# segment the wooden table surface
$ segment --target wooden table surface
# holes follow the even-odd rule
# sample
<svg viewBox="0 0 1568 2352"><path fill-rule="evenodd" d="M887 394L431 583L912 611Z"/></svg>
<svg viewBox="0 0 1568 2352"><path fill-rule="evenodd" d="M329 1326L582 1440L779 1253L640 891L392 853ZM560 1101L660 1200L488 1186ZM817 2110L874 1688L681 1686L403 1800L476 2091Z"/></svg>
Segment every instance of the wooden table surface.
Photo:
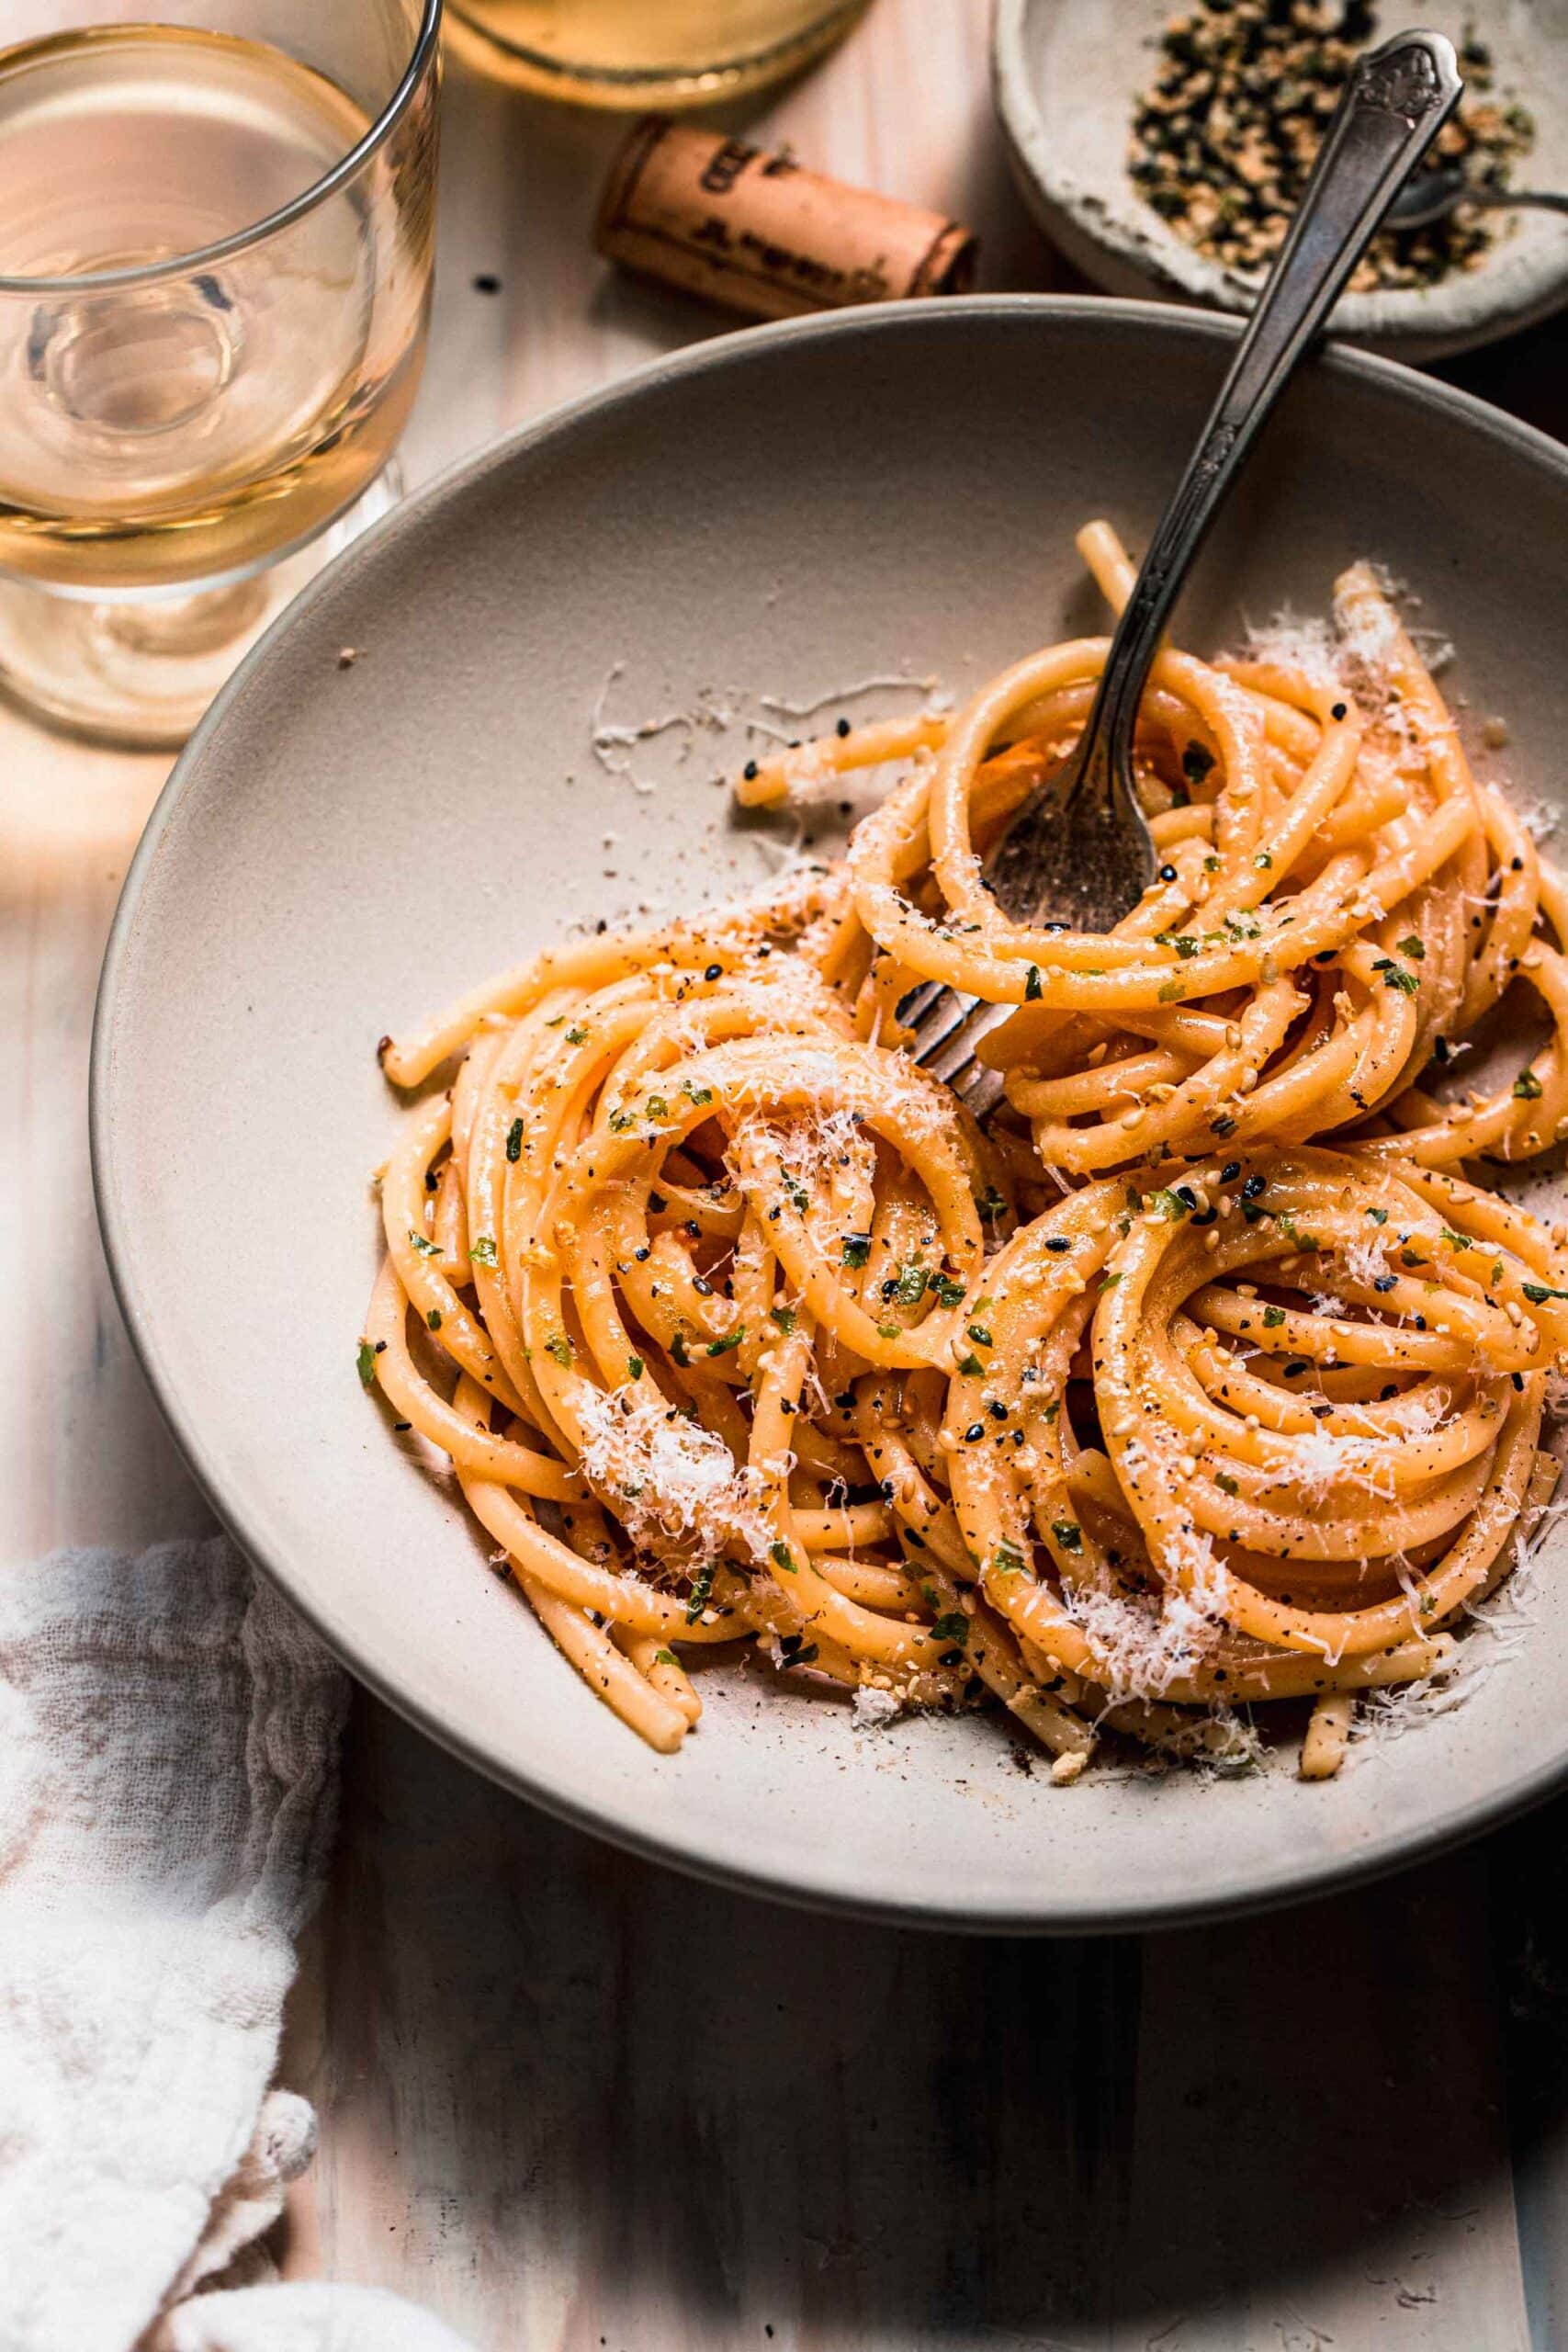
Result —
<svg viewBox="0 0 1568 2352"><path fill-rule="evenodd" d="M1568 2345L1568 1939L1561 1804L1469 1851L1354 1896L1208 1931L1063 1944L925 1936L820 1919L702 1887L568 1831L477 1779L362 1694L350 1723L338 1863L292 2008L281 2078L317 2101L321 2151L287 2234L287 2267L390 2286L427 2303L486 2352L1513 2352ZM93 1224L85 1130L85 1054L97 967L118 884L165 763L74 747L0 712L0 1052L17 1181L0 1231L6 1414L0 1545L17 1562L62 1542L138 1543L208 1524L141 1382L109 1292ZM618 126L536 104L452 71L446 107L439 288L428 378L403 456L413 481L511 424L718 325L685 302L617 283L588 251L592 199ZM983 230L988 285L1065 283L1012 195L986 96L986 0L877 0L848 45L759 117L814 164L965 216ZM1550 427L1568 431L1568 340L1550 328L1451 371Z"/></svg>

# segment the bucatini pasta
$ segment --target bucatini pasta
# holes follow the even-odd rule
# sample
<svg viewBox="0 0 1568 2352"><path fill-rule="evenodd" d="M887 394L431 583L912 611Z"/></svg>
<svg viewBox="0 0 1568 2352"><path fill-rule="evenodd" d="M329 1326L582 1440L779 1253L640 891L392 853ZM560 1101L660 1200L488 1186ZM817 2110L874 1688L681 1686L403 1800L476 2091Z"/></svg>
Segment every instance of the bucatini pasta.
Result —
<svg viewBox="0 0 1568 2352"><path fill-rule="evenodd" d="M1020 927L982 881L983 850L1082 726L1107 644L1089 638L1030 655L952 716L879 723L747 764L739 797L761 804L892 761L903 773L833 865L806 870L765 896L637 935L604 935L547 951L417 1035L383 1042L388 1079L419 1095L380 1186L388 1250L359 1350L362 1378L452 1461L468 1504L561 1650L631 1729L669 1753L699 1718L700 1660L745 1641L759 1669L852 1690L861 1717L990 1700L1010 1711L1073 1780L1108 1732L1200 1757L1245 1751L1258 1709L1296 1701L1309 1779L1338 1768L1359 1692L1445 1674L1466 1612L1501 1579L1557 1476L1541 1434L1548 1380L1568 1343L1568 1238L1485 1186L1485 1167L1546 1153L1568 1133L1563 890L1509 805L1473 778L1443 700L1374 574L1359 565L1337 584L1334 630L1215 662L1162 650L1139 720L1138 775L1161 860L1157 881L1111 936ZM982 1049L1006 1075L1007 1102L985 1131L909 1056L898 1008L926 978L1018 1010ZM1442 1071L1507 991L1535 1002L1542 1040L1481 1091L1440 1098ZM1132 569L1105 525L1079 543L1113 604Z"/></svg>

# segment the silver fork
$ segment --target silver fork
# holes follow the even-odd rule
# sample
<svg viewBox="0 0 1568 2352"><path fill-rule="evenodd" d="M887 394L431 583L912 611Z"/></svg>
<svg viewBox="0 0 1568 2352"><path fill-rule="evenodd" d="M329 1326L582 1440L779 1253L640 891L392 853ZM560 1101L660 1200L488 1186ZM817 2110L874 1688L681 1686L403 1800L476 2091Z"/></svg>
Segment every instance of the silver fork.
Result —
<svg viewBox="0 0 1568 2352"><path fill-rule="evenodd" d="M1295 218L1248 322L1192 458L1158 521L1114 637L1086 726L1070 753L1024 803L985 859L984 878L1007 916L1031 926L1107 933L1135 906L1156 876L1156 850L1134 793L1132 757L1139 702L1166 625L1191 560L1264 420L1403 185L1461 95L1462 85L1450 41L1428 30L1398 35L1361 59L1352 71ZM991 1005L931 981L911 992L899 1010L914 1032L913 1057L955 1089L977 1118L987 1115L1003 1096L1002 1078L975 1061L976 1047L1017 1008Z"/></svg>

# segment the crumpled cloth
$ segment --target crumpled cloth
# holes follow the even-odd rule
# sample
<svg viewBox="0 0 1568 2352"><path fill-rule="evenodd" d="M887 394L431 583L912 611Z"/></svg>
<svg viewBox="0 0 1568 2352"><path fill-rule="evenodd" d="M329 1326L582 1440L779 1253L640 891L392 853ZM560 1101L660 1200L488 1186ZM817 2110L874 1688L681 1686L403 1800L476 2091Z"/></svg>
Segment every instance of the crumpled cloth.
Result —
<svg viewBox="0 0 1568 2352"><path fill-rule="evenodd" d="M367 2288L277 2283L260 2239L312 2152L315 2120L306 2101L269 2087L299 1932L319 1893L333 1827L337 1741L347 1683L315 1639L225 1540L164 1545L136 1557L103 1550L67 1551L0 1577L0 2352L464 2352L450 2330L406 2302Z"/></svg>

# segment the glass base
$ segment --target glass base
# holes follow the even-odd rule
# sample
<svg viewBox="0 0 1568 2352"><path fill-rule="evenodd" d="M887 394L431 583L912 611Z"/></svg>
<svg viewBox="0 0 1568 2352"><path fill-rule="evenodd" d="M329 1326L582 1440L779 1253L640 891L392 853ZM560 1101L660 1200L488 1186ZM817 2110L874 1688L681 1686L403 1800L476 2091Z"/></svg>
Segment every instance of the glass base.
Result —
<svg viewBox="0 0 1568 2352"><path fill-rule="evenodd" d="M304 585L357 536L398 503L403 485L396 466L389 465L358 501L314 539L266 570L238 581L150 600L67 598L32 581L0 575L0 686L46 724L90 740L144 749L181 747L238 662Z"/></svg>
<svg viewBox="0 0 1568 2352"><path fill-rule="evenodd" d="M710 66L622 68L575 61L511 39L483 20L482 0L473 0L474 14L458 0L452 0L445 19L445 40L465 63L518 87L580 105L619 110L681 109L703 106L759 90L807 66L840 38L868 4L868 0L825 0L821 17L797 34Z"/></svg>

